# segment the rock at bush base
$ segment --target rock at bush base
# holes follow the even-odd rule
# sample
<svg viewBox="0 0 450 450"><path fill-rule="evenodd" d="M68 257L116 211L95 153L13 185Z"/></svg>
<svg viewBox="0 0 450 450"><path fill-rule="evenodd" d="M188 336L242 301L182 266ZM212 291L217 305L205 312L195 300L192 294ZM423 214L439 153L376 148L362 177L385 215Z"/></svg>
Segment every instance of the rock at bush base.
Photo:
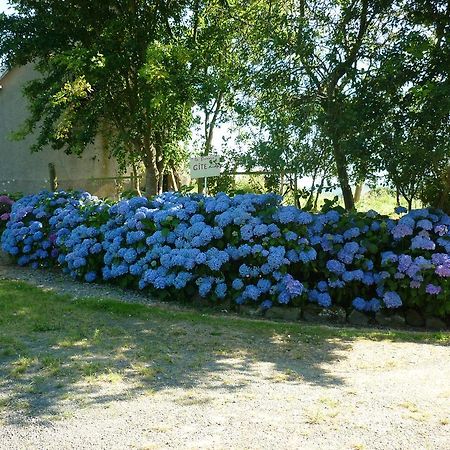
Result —
<svg viewBox="0 0 450 450"><path fill-rule="evenodd" d="M323 309L321 314L319 315L322 317L326 318L330 323L339 324L345 324L346 322L346 312L344 308L339 306L331 306L333 307Z"/></svg>
<svg viewBox="0 0 450 450"><path fill-rule="evenodd" d="M383 312L377 312L376 317L375 315L376 320L380 325L390 327L401 327L405 325L405 318L403 317L399 314L387 314Z"/></svg>
<svg viewBox="0 0 450 450"><path fill-rule="evenodd" d="M348 322L353 325L362 326L367 326L369 321L369 317L365 314L359 311L355 310L354 310L349 314L348 318Z"/></svg>
<svg viewBox="0 0 450 450"><path fill-rule="evenodd" d="M303 308L302 313L302 317L305 321L312 322L323 322L327 320L325 319L320 315L323 310L321 307L313 303L309 303Z"/></svg>
<svg viewBox="0 0 450 450"><path fill-rule="evenodd" d="M0 251L0 264L8 265L13 263L13 259L10 254L3 252L1 249Z"/></svg>
<svg viewBox="0 0 450 450"><path fill-rule="evenodd" d="M426 327L431 330L435 330L437 331L446 329L446 323L442 320L440 318L434 317L430 317L426 319Z"/></svg>
<svg viewBox="0 0 450 450"><path fill-rule="evenodd" d="M409 325L415 327L422 327L426 324L424 319L419 312L413 309L408 309L405 316L406 322Z"/></svg>
<svg viewBox="0 0 450 450"><path fill-rule="evenodd" d="M290 321L297 321L300 317L301 312L300 308L290 307L279 307L275 306L267 310L264 316L269 319L278 319Z"/></svg>
<svg viewBox="0 0 450 450"><path fill-rule="evenodd" d="M254 317L260 317L264 315L264 311L262 308L254 306L255 305L240 305L239 308L239 312L240 314Z"/></svg>
<svg viewBox="0 0 450 450"><path fill-rule="evenodd" d="M342 324L346 323L346 312L344 308L337 306L333 306L329 308L323 308L315 304L311 303L303 307L303 312L302 316L303 320L310 322L331 323L338 324Z"/></svg>
<svg viewBox="0 0 450 450"><path fill-rule="evenodd" d="M199 295L194 295L193 299L192 300L192 304L196 307L209 307L211 306L211 302L206 298Z"/></svg>

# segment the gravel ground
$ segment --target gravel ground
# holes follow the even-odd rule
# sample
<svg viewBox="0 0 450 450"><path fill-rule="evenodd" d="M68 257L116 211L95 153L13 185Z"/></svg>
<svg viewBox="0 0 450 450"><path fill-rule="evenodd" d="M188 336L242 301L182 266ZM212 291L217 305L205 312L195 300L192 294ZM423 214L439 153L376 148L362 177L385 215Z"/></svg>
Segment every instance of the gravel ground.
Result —
<svg viewBox="0 0 450 450"><path fill-rule="evenodd" d="M249 357L242 351L226 355L214 364L207 365L188 383L167 383L156 389L142 389L125 380L112 383L87 383L80 380L77 389L83 393L76 402L62 399L56 407L59 414L46 417L45 413L22 417L12 414L0 421L0 448L5 450L26 449L185 449L414 449L450 449L450 347L406 342L372 341L359 339L348 342L336 339L329 341L303 357L295 358L289 352L279 355L283 363L261 352ZM129 301L150 302L138 294L109 287L76 283L59 274L14 267L0 264L0 278L24 280L33 284L76 296L96 296L119 298Z"/></svg>
<svg viewBox="0 0 450 450"><path fill-rule="evenodd" d="M116 286L106 285L91 283L83 283L79 281L75 281L66 275L57 270L32 269L29 267L22 267L8 263L10 258L0 251L0 279L5 279L25 281L43 289L49 289L60 294L68 294L74 297L94 297L111 298L115 299L119 298L124 301L132 303L157 304L163 304L144 295L136 291L121 289Z"/></svg>

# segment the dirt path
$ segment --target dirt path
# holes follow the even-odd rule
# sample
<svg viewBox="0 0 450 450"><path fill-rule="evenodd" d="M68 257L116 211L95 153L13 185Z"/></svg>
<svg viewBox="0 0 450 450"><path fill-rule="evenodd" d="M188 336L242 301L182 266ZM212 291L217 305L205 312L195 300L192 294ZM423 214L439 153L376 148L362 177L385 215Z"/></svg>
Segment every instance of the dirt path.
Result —
<svg viewBox="0 0 450 450"><path fill-rule="evenodd" d="M197 385L190 388L172 387L128 397L128 385L120 383L96 388L92 393L85 395L80 410L66 409L62 403L59 420L32 419L4 424L0 429L0 448L5 449L124 449L128 448L287 449L447 449L450 441L450 369L448 349L426 345L385 343L361 341L344 350L337 351L335 361L319 365L324 372L322 378L310 379L308 363L301 368L306 377L291 377L288 372L280 372L273 364L262 361L246 361L241 358L225 358L219 370L206 371Z"/></svg>
<svg viewBox="0 0 450 450"><path fill-rule="evenodd" d="M115 323L114 352L121 352L119 364L132 365L140 348L147 344L156 359L164 357L159 363L168 370L151 373L152 382L142 383L132 377L117 376L112 372L99 377L86 377L75 380L64 394L54 398L50 407L47 401L52 392L30 388L26 394L30 402L35 402L33 414L8 412L0 422L0 448L5 450L26 449L185 449L412 449L448 449L450 441L450 347L406 342L333 339L311 344L294 340L296 336L260 335L251 331L221 330L208 325L181 323L161 323L127 318ZM120 292L112 288L82 285L63 279L56 283L53 273L43 280L43 273L3 266L0 270L0 278L19 278L45 287L49 285L78 296L107 294L116 298ZM112 355L110 347L103 355L91 342L85 352L72 353L71 357L76 360ZM39 355L46 351L59 351L53 344L38 337L31 344ZM23 390L35 383L26 378L21 380ZM0 391L10 389L13 382L0 385ZM122 338L125 331L130 335Z"/></svg>

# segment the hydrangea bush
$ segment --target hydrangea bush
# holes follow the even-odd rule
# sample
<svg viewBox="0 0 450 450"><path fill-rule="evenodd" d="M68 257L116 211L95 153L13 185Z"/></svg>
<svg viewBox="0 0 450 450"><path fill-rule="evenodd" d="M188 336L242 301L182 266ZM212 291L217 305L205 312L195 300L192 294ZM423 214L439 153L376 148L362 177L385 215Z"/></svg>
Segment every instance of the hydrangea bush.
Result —
<svg viewBox="0 0 450 450"><path fill-rule="evenodd" d="M347 213L337 210L314 214L281 204L281 197L271 194L245 194L232 197L222 194L211 197L165 193L152 199L138 197L108 204L86 193L44 192L37 195L24 197L13 205L11 214L1 240L3 250L14 256L21 265L30 264L34 267L56 264L72 276L90 282L101 280L137 288L165 298L188 299L203 297L213 302L228 302L232 304L254 304L266 309L276 305L298 305L312 302L324 308L337 305L373 314L382 309L391 310L406 306L418 309L426 314L447 317L450 313L449 285L450 271L450 218L440 211L425 209L408 212L398 210L398 219L392 219L372 211L364 213Z"/></svg>
<svg viewBox="0 0 450 450"><path fill-rule="evenodd" d="M13 203L14 205L14 200L7 195L0 195L0 233L2 233L6 227L6 225L10 217L11 210Z"/></svg>
<svg viewBox="0 0 450 450"><path fill-rule="evenodd" d="M7 225L1 239L2 249L8 253L16 257L19 265L30 265L35 268L52 265L58 262L58 257L61 249L56 242L58 228L74 210L81 209L85 201L92 198L91 194L78 192L68 193L63 191L51 192L44 191L36 195L29 195L22 198L13 205Z"/></svg>

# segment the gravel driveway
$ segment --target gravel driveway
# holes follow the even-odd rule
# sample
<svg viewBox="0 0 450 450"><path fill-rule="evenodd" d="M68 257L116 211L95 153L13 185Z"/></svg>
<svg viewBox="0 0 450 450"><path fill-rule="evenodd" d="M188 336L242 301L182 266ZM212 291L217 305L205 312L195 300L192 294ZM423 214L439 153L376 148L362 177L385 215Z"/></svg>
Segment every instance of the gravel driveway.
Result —
<svg viewBox="0 0 450 450"><path fill-rule="evenodd" d="M319 345L291 344L277 347L277 339L288 339L274 334L270 343L247 331L239 336L234 353L206 355L204 364L195 371L195 377L185 372L176 373L179 363L173 362L172 377L164 378L153 388L146 388L127 379L91 382L79 379L76 398L60 398L51 416L43 409L32 415L7 414L0 423L0 448L5 450L26 449L178 449L406 449L450 449L450 348L442 345L406 342L329 339ZM140 295L107 287L75 283L62 276L39 271L0 265L0 278L21 279L34 284L79 296L93 295L119 298L125 294L127 301L146 301ZM212 339L219 343L224 337L216 336L209 330ZM191 332L202 334L206 331L196 326ZM180 339L180 334L172 333L171 340Z"/></svg>

